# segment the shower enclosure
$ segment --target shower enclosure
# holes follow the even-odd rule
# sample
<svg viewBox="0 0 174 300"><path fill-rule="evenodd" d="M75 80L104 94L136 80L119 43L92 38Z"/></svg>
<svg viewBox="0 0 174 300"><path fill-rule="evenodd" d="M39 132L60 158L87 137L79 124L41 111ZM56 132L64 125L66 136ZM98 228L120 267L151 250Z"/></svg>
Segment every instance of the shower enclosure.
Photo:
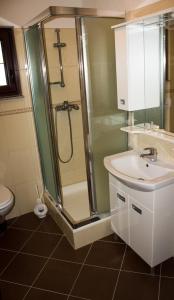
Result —
<svg viewBox="0 0 174 300"><path fill-rule="evenodd" d="M43 19L25 30L25 36L34 114L44 187L49 196L74 229L75 228L107 216L109 212L109 193L107 173L104 168L103 161L104 156L127 150L127 134L120 131L120 127L127 126L127 112L117 111L117 99L115 65L114 34L110 27L122 21L122 19L97 16L96 10L58 7L50 7Z"/></svg>

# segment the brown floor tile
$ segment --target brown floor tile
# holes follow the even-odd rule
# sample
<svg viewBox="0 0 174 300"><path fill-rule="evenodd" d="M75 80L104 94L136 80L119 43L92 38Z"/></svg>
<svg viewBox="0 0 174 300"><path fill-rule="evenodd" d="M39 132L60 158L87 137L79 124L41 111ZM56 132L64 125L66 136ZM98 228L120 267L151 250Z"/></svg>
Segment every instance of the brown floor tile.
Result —
<svg viewBox="0 0 174 300"><path fill-rule="evenodd" d="M27 239L28 239L31 234L31 232L23 230L13 229L15 228L9 228L4 234L4 235L0 237L0 248L12 250L19 250Z"/></svg>
<svg viewBox="0 0 174 300"><path fill-rule="evenodd" d="M159 276L158 278L156 275L156 277L148 275L131 273L132 272L125 272L121 271L116 292L114 299L115 300L158 300Z"/></svg>
<svg viewBox="0 0 174 300"><path fill-rule="evenodd" d="M31 285L33 281L43 266L46 260L46 259L39 257L28 255L22 254L18 254L2 275L2 279L22 284Z"/></svg>
<svg viewBox="0 0 174 300"><path fill-rule="evenodd" d="M32 288L25 299L26 300L66 300L67 298L67 296L52 292L44 291L46 290L41 290L33 288Z"/></svg>
<svg viewBox="0 0 174 300"><path fill-rule="evenodd" d="M74 280L75 280L80 269L81 265L73 263L60 261L52 259L50 260L49 260L46 266L39 277L34 286L36 287L45 289L61 293L69 293L73 284Z"/></svg>
<svg viewBox="0 0 174 300"><path fill-rule="evenodd" d="M13 257L14 257L15 253L16 252L10 252L5 250L1 250L0 248L0 274L3 270L8 264Z"/></svg>
<svg viewBox="0 0 174 300"><path fill-rule="evenodd" d="M7 282L0 281L0 300L22 300L28 289L28 288L23 286L11 283L7 283Z"/></svg>
<svg viewBox="0 0 174 300"><path fill-rule="evenodd" d="M17 227L19 228L31 230L35 230L39 225L42 221L42 220L37 217L33 212L32 212L22 215L19 217L17 219L13 224L13 227Z"/></svg>
<svg viewBox="0 0 174 300"><path fill-rule="evenodd" d="M16 216L15 218L8 219L7 222L7 226L9 226L13 225L13 223L17 220Z"/></svg>
<svg viewBox="0 0 174 300"><path fill-rule="evenodd" d="M125 243L119 236L114 233L115 234L112 234L103 238L103 239L100 240L102 241L106 241L110 242L121 243L125 244Z"/></svg>
<svg viewBox="0 0 174 300"><path fill-rule="evenodd" d="M129 247L127 247L122 268L124 270L132 271L137 272L150 274L159 275L160 271L160 265L156 267L152 270L149 265L142 260L140 256L139 256Z"/></svg>
<svg viewBox="0 0 174 300"><path fill-rule="evenodd" d="M52 216L47 215L47 216L43 221L39 228L38 227L38 231L46 232L51 233L62 234L62 231L61 230L55 222L51 217Z"/></svg>
<svg viewBox="0 0 174 300"><path fill-rule="evenodd" d="M118 271L111 270L103 268L96 267L90 266L84 266L76 283L74 289L73 287L72 295L75 296L87 298L94 300L111 300L116 282L118 274Z"/></svg>
<svg viewBox="0 0 174 300"><path fill-rule="evenodd" d="M114 268L119 269L121 265L122 260L125 248L125 245L123 244L100 242L99 241L94 243L87 258L86 263L87 264L89 264L99 266Z"/></svg>
<svg viewBox="0 0 174 300"><path fill-rule="evenodd" d="M60 239L62 237L59 235L55 235L44 233L39 232L35 232L34 234L21 251L22 252L24 252L39 255L48 257L51 253Z"/></svg>
<svg viewBox="0 0 174 300"><path fill-rule="evenodd" d="M79 249L75 250L73 248L69 243L65 237L63 237L63 238L58 246L54 252L52 256L53 257L58 259L67 260L75 262L79 262L79 263L83 262L85 258L90 247L90 245L83 247Z"/></svg>
<svg viewBox="0 0 174 300"><path fill-rule="evenodd" d="M159 300L173 300L174 298L174 278L166 278L162 277L161 280L160 292L160 296Z"/></svg>
<svg viewBox="0 0 174 300"><path fill-rule="evenodd" d="M174 259L173 257L169 259L162 263L162 267L161 274L162 275L170 277L174 277Z"/></svg>

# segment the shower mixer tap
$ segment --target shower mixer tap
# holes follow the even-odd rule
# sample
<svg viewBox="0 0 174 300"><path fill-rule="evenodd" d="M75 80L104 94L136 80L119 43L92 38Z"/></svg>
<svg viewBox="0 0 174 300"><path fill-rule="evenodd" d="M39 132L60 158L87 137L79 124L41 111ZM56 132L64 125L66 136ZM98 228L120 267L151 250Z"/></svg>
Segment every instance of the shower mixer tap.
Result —
<svg viewBox="0 0 174 300"><path fill-rule="evenodd" d="M78 104L74 104L67 102L69 101L65 101L61 104L58 104L55 108L56 111L71 111L72 109L77 110L79 110L79 106Z"/></svg>
<svg viewBox="0 0 174 300"><path fill-rule="evenodd" d="M59 161L63 162L61 163L66 163L70 162L73 156L74 147L73 146L73 137L72 130L71 113L72 109L79 110L79 105L77 104L70 103L67 101L65 101L61 104L59 104L55 106L55 135L57 142L57 152ZM70 156L66 159L62 159L61 155L60 154L58 142L58 132L57 119L58 111L65 111L67 112L69 127L70 145Z"/></svg>

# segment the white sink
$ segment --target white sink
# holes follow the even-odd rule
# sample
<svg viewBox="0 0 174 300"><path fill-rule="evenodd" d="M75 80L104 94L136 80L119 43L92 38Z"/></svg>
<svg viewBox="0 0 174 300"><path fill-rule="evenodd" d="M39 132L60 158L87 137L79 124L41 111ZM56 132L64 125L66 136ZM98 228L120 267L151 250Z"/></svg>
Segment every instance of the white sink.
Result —
<svg viewBox="0 0 174 300"><path fill-rule="evenodd" d="M128 186L137 190L150 191L161 188L170 184L174 183L174 165L170 165L158 159L156 162L151 162L145 158L141 158L136 151L132 150L133 151L128 151L114 155L110 156L104 158L104 164L107 170L113 175L117 177L117 179L121 181Z"/></svg>

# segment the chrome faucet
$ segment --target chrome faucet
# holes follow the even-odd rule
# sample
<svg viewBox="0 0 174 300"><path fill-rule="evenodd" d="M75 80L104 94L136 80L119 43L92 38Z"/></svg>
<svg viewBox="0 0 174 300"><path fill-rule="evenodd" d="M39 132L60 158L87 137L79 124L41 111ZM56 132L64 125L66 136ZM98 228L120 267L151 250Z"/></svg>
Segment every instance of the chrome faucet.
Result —
<svg viewBox="0 0 174 300"><path fill-rule="evenodd" d="M148 153L144 153L140 154L140 157L144 158L144 157L149 159L149 160L154 162L157 161L157 149L153 147L148 147L143 149L145 150L143 151L149 151Z"/></svg>

